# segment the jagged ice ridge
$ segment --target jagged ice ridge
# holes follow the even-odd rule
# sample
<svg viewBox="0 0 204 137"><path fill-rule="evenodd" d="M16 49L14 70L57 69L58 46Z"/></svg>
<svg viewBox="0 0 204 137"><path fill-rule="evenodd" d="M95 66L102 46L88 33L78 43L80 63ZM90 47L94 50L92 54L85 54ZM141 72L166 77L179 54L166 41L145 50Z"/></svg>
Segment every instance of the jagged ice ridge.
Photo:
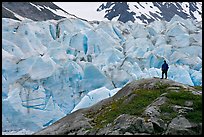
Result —
<svg viewBox="0 0 204 137"><path fill-rule="evenodd" d="M38 22L27 20L21 22L11 19L2 19L2 127L3 131L27 129L34 132L51 124L66 115L80 108L87 107L94 104L99 101L114 95L121 88L131 81L143 78L156 77L161 77L161 72L160 68L165 58L169 66L168 78L184 84L192 85L202 85L202 22L198 22L190 19L185 20L175 15L170 22L162 21L156 21L146 25L129 22L125 23L119 22L88 22L77 19L62 19L58 21L53 20Z"/></svg>

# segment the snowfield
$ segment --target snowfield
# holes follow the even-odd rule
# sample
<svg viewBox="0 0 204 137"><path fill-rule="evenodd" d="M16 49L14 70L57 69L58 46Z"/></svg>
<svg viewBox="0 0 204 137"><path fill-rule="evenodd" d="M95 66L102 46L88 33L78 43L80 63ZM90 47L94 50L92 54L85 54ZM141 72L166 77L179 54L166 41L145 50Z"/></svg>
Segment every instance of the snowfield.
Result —
<svg viewBox="0 0 204 137"><path fill-rule="evenodd" d="M161 66L165 58L169 66L168 79L174 80L181 83L191 85L202 85L202 22L198 22L190 19L185 20L175 15L170 22L160 21L156 21L146 25L129 22L125 23L112 21L88 22L77 19L70 18L57 21L53 20L38 22L28 20L18 21L3 18L2 21L2 130L4 135L9 133L5 131L13 131L13 134L30 134L50 125L61 118L81 108L88 107L103 99L113 96L116 92L130 82L137 79L153 77L161 77Z"/></svg>

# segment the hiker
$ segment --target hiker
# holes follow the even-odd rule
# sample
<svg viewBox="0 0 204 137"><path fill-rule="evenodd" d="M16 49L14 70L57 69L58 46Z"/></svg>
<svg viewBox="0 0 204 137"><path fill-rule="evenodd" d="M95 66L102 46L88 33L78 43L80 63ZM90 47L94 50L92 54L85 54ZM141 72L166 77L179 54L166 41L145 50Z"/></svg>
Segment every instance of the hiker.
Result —
<svg viewBox="0 0 204 137"><path fill-rule="evenodd" d="M164 59L164 63L162 65L162 78L160 79L163 79L163 75L165 74L165 79L167 79L167 72L169 67L168 66L168 65Z"/></svg>

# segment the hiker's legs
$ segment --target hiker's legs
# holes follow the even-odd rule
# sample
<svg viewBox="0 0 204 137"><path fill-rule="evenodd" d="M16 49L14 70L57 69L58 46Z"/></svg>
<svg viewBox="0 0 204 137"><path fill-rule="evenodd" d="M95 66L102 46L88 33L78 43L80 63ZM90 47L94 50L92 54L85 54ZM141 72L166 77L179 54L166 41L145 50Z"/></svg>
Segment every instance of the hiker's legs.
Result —
<svg viewBox="0 0 204 137"><path fill-rule="evenodd" d="M167 71L165 71L165 79L167 79Z"/></svg>
<svg viewBox="0 0 204 137"><path fill-rule="evenodd" d="M164 71L162 71L162 78L163 80Z"/></svg>

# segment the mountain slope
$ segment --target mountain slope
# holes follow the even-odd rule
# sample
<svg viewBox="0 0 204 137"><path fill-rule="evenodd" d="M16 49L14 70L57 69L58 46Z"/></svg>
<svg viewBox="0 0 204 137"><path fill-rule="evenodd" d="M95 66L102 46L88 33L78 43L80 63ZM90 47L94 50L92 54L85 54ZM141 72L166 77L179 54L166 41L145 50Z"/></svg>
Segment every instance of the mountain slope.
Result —
<svg viewBox="0 0 204 137"><path fill-rule="evenodd" d="M19 20L23 20L25 18L30 19L34 21L38 21L53 20L51 19L58 20L66 17L69 18L76 18L76 16L68 13L53 3L51 2L3 2L2 5L2 17L5 18L10 18Z"/></svg>
<svg viewBox="0 0 204 137"><path fill-rule="evenodd" d="M47 134L56 135L84 135L82 134L91 135L125 135L142 135L146 134L157 135L165 134L170 135L196 135L202 133L202 97L199 93L203 89L200 89L186 85L170 80L162 80L158 78L150 78L131 82L115 94L113 97L103 100L96 104L90 107L85 109L81 109L65 117L54 123L50 126L34 134L37 135L43 135Z"/></svg>
<svg viewBox="0 0 204 137"><path fill-rule="evenodd" d="M80 3L75 3L74 5L77 10L70 10L72 5L68 2L63 3L63 5L56 2L55 3L51 2L2 2L2 18L10 18L20 20L27 18L36 21L40 21L52 19L58 20L65 17L70 18L79 18L83 20L87 20L91 21L95 20L94 17L96 17L102 21L107 20L120 21L124 23L130 21L145 24L155 21L164 20L169 22L175 15L182 17L184 19L189 19L187 18L195 19L198 21L202 20L202 2L109 2L105 3L99 2L97 7L95 3L94 6L90 2L86 2L82 4ZM85 12L84 9L86 9L86 11L90 10L92 12ZM64 6L64 9L60 8ZM91 14L91 19L90 17Z"/></svg>
<svg viewBox="0 0 204 137"><path fill-rule="evenodd" d="M164 20L169 22L173 17L173 16L177 15L185 19L189 18L196 19L199 21L202 20L202 3L198 2L107 2L106 4L102 4L97 10L98 12L105 11L105 16L103 16L109 20L116 20L124 22L130 21L135 22L144 23L146 24L152 22L156 20Z"/></svg>

